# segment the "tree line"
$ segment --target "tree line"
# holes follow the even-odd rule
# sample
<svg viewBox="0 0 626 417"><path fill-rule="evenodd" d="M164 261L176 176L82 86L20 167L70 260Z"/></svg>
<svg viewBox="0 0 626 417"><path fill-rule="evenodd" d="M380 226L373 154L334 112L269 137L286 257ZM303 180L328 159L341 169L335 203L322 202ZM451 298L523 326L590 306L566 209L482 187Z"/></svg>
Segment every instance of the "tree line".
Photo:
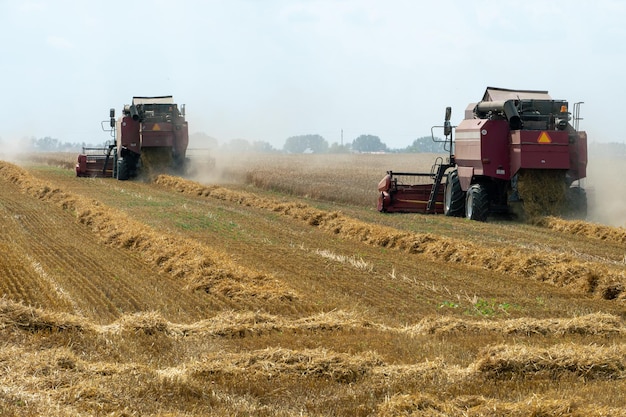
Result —
<svg viewBox="0 0 626 417"><path fill-rule="evenodd" d="M217 140L204 133L195 133L189 136L194 146L210 149L218 149L232 153L290 153L294 154L317 153L442 153L447 151L440 139L434 140L429 135L415 139L410 145L404 148L390 149L378 136L367 134L361 135L346 144L340 144L336 142L330 144L321 135L313 134L294 136L287 138L282 149L276 149L269 142L261 141L249 141L245 139L234 139L220 145ZM23 138L16 143L9 143L0 137L0 147L7 149L19 150L27 152L81 152L84 147L105 147L109 144L105 142L98 144L64 142L58 139L47 136L42 138ZM589 147L589 153L612 155L626 155L626 142L590 142Z"/></svg>
<svg viewBox="0 0 626 417"><path fill-rule="evenodd" d="M444 152L443 144L435 141L430 137L422 137L415 139L407 148L393 149L389 148L378 136L369 134L362 134L352 141L345 144L334 142L330 144L324 137L318 134L312 134L293 136L286 139L282 149L274 148L269 142L261 141L249 141L245 139L233 139L220 145L217 140L203 133L195 133L190 136L191 146L212 149L217 149L233 153L282 153L301 154L312 153L316 154L325 153L375 153L402 152L411 153L426 152L433 153ZM43 138L25 138L20 141L19 148L25 151L46 152L80 152L84 146L106 146L106 143L94 144L62 142L58 139L47 136ZM4 143L0 138L0 144Z"/></svg>
<svg viewBox="0 0 626 417"><path fill-rule="evenodd" d="M234 139L219 146L217 140L203 133L196 133L190 136L190 142L196 146L233 152L256 152L265 153L278 152L296 154L351 153L387 153L391 152L402 153L416 153L420 152L435 153L446 152L442 143L434 141L432 137L428 136L417 138L406 148L393 149L387 146L378 136L369 134L362 134L352 141L345 144L340 144L336 142L330 143L322 136L318 134L311 134L292 136L286 139L282 149L276 149L269 142L259 141L250 142L244 139Z"/></svg>
<svg viewBox="0 0 626 417"><path fill-rule="evenodd" d="M7 141L0 138L0 146L5 149L10 149L18 151L31 152L80 152L84 146L94 146L84 143L78 143L64 142L58 139L47 136L42 138L37 138L33 137L29 138L23 138L16 141Z"/></svg>

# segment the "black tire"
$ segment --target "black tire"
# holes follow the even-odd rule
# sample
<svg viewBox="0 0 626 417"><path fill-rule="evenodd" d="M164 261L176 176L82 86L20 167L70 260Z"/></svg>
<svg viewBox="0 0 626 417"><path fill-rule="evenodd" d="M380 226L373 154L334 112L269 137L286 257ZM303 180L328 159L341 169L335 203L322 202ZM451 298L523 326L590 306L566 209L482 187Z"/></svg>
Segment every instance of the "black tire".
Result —
<svg viewBox="0 0 626 417"><path fill-rule="evenodd" d="M120 180L128 180L129 178L129 168L127 160L124 158L119 158L118 160L117 173L117 179Z"/></svg>
<svg viewBox="0 0 626 417"><path fill-rule="evenodd" d="M480 184L474 184L467 190L466 197L465 213L467 219L486 222L489 210L489 201L487 189Z"/></svg>
<svg viewBox="0 0 626 417"><path fill-rule="evenodd" d="M457 170L454 170L448 173L444 194L444 214L447 216L462 217L465 211L465 193L462 191Z"/></svg>
<svg viewBox="0 0 626 417"><path fill-rule="evenodd" d="M577 219L585 219L587 216L587 197L586 192L583 188L577 187L572 187L567 190L566 199L567 204L565 216L570 218Z"/></svg>

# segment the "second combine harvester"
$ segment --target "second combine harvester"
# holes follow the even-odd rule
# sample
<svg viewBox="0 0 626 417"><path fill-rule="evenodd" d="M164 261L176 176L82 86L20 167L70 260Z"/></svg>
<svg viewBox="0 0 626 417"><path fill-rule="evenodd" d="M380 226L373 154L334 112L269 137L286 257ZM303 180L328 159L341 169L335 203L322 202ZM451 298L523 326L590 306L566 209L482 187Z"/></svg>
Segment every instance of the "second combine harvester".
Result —
<svg viewBox="0 0 626 417"><path fill-rule="evenodd" d="M132 104L124 106L123 115L115 121L115 109L110 109L110 129L115 139L113 144L104 148L84 148L83 153L79 155L76 170L77 176L94 177L113 177L123 181L143 174L150 175L151 171L170 171L176 173L183 173L187 162L186 153L188 145L188 126L185 116L184 105L179 109L172 96L160 96L156 97L133 97Z"/></svg>
<svg viewBox="0 0 626 417"><path fill-rule="evenodd" d="M450 155L448 161L438 158L429 173L388 172L378 186L379 195L378 210L384 212L441 213L450 216L463 216L473 220L485 221L490 213L507 212L518 203L522 203L527 214L551 214L581 217L586 216L587 202L585 191L580 185L580 180L586 177L587 153L587 134L578 130L580 103L574 104L574 114L569 113L567 100L552 100L547 91L516 90L488 87L481 101L468 105L463 122L454 128L450 123L451 109L447 107L444 125L445 145ZM417 177L430 177L432 182L427 184L419 183Z"/></svg>

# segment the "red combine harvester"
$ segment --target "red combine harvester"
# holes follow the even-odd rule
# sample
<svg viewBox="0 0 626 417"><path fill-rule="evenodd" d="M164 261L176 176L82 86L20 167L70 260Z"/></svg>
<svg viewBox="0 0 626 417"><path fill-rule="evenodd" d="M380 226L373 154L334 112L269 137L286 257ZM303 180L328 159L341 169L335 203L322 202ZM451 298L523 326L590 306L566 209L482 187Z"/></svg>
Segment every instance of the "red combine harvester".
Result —
<svg viewBox="0 0 626 417"><path fill-rule="evenodd" d="M585 191L579 181L586 177L587 154L587 134L578 130L580 103L575 103L573 116L569 113L567 100L552 100L547 91L513 90L488 87L481 102L467 106L464 119L456 128L450 124L451 108L447 108L443 129L445 138L432 140L444 142L450 158L445 162L439 157L429 173L388 172L379 185L378 211L384 212L441 213L450 216L463 216L473 220L485 221L490 213L509 213L515 204L526 202L527 209L532 204L551 209L558 205L559 214L583 217L587 214L587 200ZM420 177L430 178L429 184L417 183Z"/></svg>
<svg viewBox="0 0 626 417"><path fill-rule="evenodd" d="M75 173L80 177L113 177L123 181L137 176L142 173L147 174L152 170L158 171L167 170L181 173L185 170L188 141L188 125L185 119L185 109L183 104L180 112L171 95L157 97L133 97L132 104L123 106L123 116L115 121L115 109L110 110L110 130L115 139L113 144L103 148L84 148L83 153L79 155Z"/></svg>

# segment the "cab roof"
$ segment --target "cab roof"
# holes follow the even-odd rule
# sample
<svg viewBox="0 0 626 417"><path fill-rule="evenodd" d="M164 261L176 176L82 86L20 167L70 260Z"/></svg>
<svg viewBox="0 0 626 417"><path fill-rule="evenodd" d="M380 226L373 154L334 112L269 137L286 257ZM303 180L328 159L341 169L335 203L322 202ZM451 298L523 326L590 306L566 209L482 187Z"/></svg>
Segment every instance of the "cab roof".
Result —
<svg viewBox="0 0 626 417"><path fill-rule="evenodd" d="M548 93L548 91L531 90L516 90L493 87L487 87L483 97L482 101L504 101L512 99L529 100L552 100L551 96Z"/></svg>
<svg viewBox="0 0 626 417"><path fill-rule="evenodd" d="M132 105L147 104L174 104L173 96L166 96L144 97L133 97Z"/></svg>

